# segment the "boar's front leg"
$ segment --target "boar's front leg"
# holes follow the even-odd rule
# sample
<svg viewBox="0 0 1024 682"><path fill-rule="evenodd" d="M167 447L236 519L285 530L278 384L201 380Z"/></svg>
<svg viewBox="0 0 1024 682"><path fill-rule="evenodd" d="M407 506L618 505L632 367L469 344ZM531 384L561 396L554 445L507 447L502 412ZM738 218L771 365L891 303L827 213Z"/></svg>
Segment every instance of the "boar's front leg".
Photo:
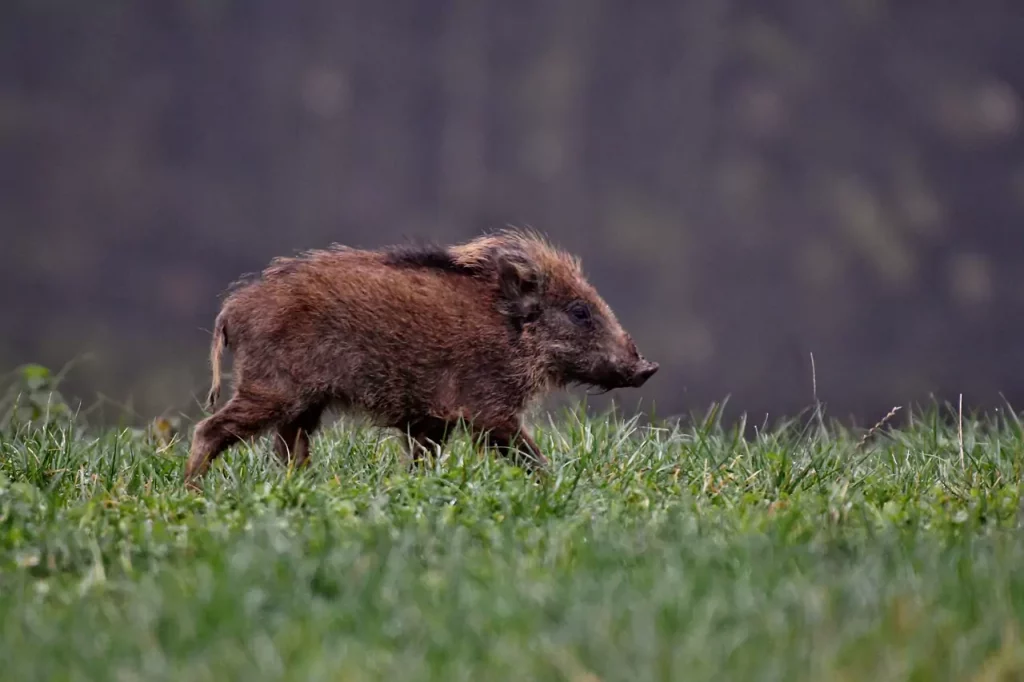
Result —
<svg viewBox="0 0 1024 682"><path fill-rule="evenodd" d="M485 445L496 449L504 456L531 474L543 475L548 466L548 460L525 427L520 422L479 430L483 432Z"/></svg>

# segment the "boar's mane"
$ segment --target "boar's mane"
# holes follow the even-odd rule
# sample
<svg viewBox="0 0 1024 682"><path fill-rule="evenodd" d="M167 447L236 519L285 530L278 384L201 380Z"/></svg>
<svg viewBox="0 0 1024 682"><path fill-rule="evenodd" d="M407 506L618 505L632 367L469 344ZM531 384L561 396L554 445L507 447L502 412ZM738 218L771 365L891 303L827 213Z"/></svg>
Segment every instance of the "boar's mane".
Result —
<svg viewBox="0 0 1024 682"><path fill-rule="evenodd" d="M449 247L433 244L408 244L388 247L383 249L384 263L390 266L402 268L422 268L442 271L446 273L472 275L477 274L476 270L458 261L455 255Z"/></svg>

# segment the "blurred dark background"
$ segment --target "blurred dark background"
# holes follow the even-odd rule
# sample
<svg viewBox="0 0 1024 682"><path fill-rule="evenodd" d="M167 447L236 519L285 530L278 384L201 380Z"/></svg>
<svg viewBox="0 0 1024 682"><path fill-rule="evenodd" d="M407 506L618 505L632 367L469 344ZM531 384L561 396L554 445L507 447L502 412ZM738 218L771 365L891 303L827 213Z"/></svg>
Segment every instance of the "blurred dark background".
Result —
<svg viewBox="0 0 1024 682"><path fill-rule="evenodd" d="M818 394L833 415L872 420L897 404L963 395L970 407L1024 402L1024 272L1024 147L1024 10L1018 0L961 2L862 0L688 0L636 3L606 0L263 1L5 0L0 6L0 295L4 311L0 361L5 369L31 360L57 368L86 353L92 356L68 375L67 391L89 404L102 394L147 416L175 409L194 413L208 385L207 350L219 294L239 274L260 269L271 257L336 241L369 248L409 237L459 240L508 224L533 226L582 256L588 272L645 351L664 368L644 389L617 396L624 408L656 404L659 415L700 409L729 395L731 408L762 416L799 410L813 403L810 354L815 354Z"/></svg>

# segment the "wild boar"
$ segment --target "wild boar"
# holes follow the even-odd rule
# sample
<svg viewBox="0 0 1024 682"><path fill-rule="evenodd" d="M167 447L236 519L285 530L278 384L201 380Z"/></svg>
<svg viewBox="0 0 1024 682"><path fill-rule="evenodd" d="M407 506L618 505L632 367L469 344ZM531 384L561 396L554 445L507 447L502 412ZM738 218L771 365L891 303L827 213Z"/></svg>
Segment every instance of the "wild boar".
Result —
<svg viewBox="0 0 1024 682"><path fill-rule="evenodd" d="M364 415L375 425L405 431L413 465L435 446L441 448L455 425L465 424L482 445L493 447L528 471L544 472L548 462L520 419L529 404L552 390L576 384L611 389L642 386L660 367L644 358L611 309L584 276L579 259L532 231L507 229L452 246L403 245L368 251L339 245L274 259L261 274L235 282L215 319L211 351L212 383L206 405L211 410L220 395L222 351L232 350L235 370L233 396L217 411L196 425L185 473L186 484L195 489L212 461L231 445L276 428L275 451L281 461L303 466L309 458L309 441L327 408Z"/></svg>

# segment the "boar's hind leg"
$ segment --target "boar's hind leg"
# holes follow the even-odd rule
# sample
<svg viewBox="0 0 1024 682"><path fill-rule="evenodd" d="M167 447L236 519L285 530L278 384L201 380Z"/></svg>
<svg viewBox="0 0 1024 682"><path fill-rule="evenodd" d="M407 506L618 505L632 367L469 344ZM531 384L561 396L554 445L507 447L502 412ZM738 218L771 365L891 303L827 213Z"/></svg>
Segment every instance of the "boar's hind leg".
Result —
<svg viewBox="0 0 1024 682"><path fill-rule="evenodd" d="M433 417L427 417L422 419L415 420L409 423L406 428L406 434L410 439L407 452L411 460L409 465L410 469L415 469L421 465L425 456L434 452L435 447L443 448L449 436L452 427L448 422L442 419Z"/></svg>
<svg viewBox="0 0 1024 682"><path fill-rule="evenodd" d="M283 423L278 426L275 442L275 451L280 461L287 465L291 458L297 468L308 464L310 438L320 425L320 420L324 409L323 405L317 404L309 407L295 420Z"/></svg>
<svg viewBox="0 0 1024 682"><path fill-rule="evenodd" d="M282 420L288 415L287 403L272 395L238 391L219 411L197 424L185 473L186 483L195 488L195 481L203 476L214 459L235 443L256 436L274 423Z"/></svg>
<svg viewBox="0 0 1024 682"><path fill-rule="evenodd" d="M493 427L483 432L485 445L496 449L504 456L529 473L541 473L547 468L548 461L539 447L524 426L517 424L507 426Z"/></svg>

